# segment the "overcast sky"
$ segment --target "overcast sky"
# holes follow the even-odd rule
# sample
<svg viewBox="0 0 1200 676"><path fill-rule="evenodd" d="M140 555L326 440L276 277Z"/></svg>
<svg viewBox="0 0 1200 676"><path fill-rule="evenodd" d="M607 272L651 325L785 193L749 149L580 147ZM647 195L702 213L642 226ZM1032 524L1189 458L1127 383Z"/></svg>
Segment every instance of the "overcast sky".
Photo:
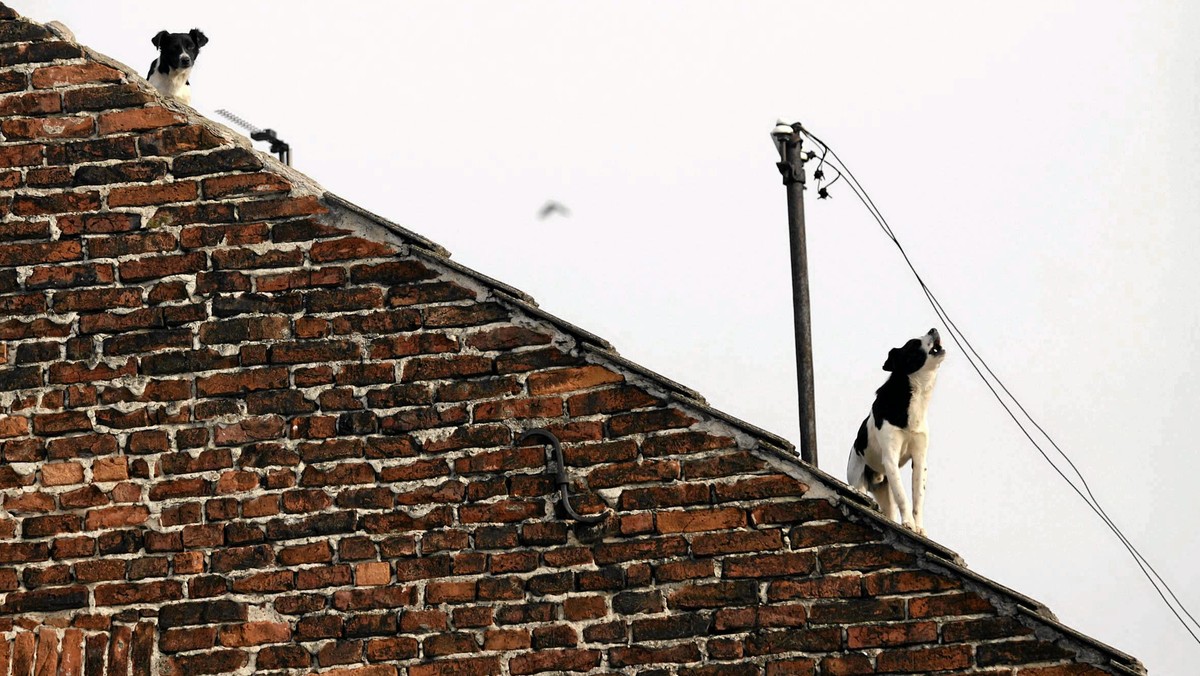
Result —
<svg viewBox="0 0 1200 676"><path fill-rule="evenodd" d="M799 120L833 147L861 180L948 311L1013 391L1082 469L1106 509L1194 612L1200 610L1200 490L1196 434L1200 252L1200 6L1178 2L833 3L535 2L153 2L9 0L15 9L40 21L62 20L83 43L145 72L155 55L149 39L160 30L202 29L210 37L191 79L194 105L206 115L225 107L292 143L294 166L331 190L448 247L456 260L532 294L544 309L609 339L623 355L700 391L716 407L798 442L785 199L768 134L778 116ZM1114 538L1027 443L953 347L933 399L926 527L933 538L960 553L974 570L1046 603L1067 624L1141 658L1153 674L1193 674L1200 653ZM841 478L858 423L867 413L887 351L937 323L896 251L842 183L831 200L807 202L820 467ZM536 218L547 198L566 204L571 217Z"/></svg>

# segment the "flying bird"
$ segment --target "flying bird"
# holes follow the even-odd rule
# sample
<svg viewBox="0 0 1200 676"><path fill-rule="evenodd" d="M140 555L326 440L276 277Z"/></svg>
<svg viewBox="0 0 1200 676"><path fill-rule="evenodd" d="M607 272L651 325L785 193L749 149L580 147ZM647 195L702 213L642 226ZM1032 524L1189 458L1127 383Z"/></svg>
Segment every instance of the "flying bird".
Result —
<svg viewBox="0 0 1200 676"><path fill-rule="evenodd" d="M553 200L550 200L542 207L538 213L539 218L543 220L557 213L564 217L570 217L570 211L565 206L558 202Z"/></svg>

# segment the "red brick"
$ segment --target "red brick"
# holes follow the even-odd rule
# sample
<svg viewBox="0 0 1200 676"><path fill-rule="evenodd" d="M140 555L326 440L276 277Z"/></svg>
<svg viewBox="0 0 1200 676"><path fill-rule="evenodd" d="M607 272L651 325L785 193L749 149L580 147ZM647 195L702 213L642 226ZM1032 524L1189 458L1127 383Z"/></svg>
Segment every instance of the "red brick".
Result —
<svg viewBox="0 0 1200 676"><path fill-rule="evenodd" d="M29 430L29 419L25 417L8 415L0 418L0 438L7 438L23 436L27 434Z"/></svg>
<svg viewBox="0 0 1200 676"><path fill-rule="evenodd" d="M452 660L443 660L427 664L420 664L409 666L407 676L498 676L503 673L499 657L489 657L470 658L459 657Z"/></svg>
<svg viewBox="0 0 1200 676"><path fill-rule="evenodd" d="M35 115L59 112L62 108L62 103L60 95L54 92L31 92L27 93L14 94L0 98L0 116L8 117L16 115Z"/></svg>
<svg viewBox="0 0 1200 676"><path fill-rule="evenodd" d="M914 623L903 623L851 626L847 630L847 646L852 649L905 645L919 643L937 643L937 625L932 622L916 622Z"/></svg>
<svg viewBox="0 0 1200 676"><path fill-rule="evenodd" d="M126 282L156 279L173 275L197 272L206 268L208 263L205 254L201 252L162 256L154 256L124 261L119 264L119 273L122 281Z"/></svg>
<svg viewBox="0 0 1200 676"><path fill-rule="evenodd" d="M166 652L183 652L213 648L216 644L217 627L195 627L191 628L170 629L162 633L159 647Z"/></svg>
<svg viewBox="0 0 1200 676"><path fill-rule="evenodd" d="M346 272L344 268L336 267L308 269L291 272L263 275L255 279L256 290L260 292L276 292L297 289L342 286L346 281Z"/></svg>
<svg viewBox="0 0 1200 676"><path fill-rule="evenodd" d="M900 651L884 651L877 656L877 673L894 673L899 672L916 673L967 668L971 663L971 647L963 645L943 646Z"/></svg>
<svg viewBox="0 0 1200 676"><path fill-rule="evenodd" d="M45 486L56 486L83 483L84 473L83 466L77 462L43 464L41 468L41 484Z"/></svg>
<svg viewBox="0 0 1200 676"><path fill-rule="evenodd" d="M291 630L288 623L269 622L262 621L231 625L227 625L220 628L219 637L220 644L227 647L240 647L253 646L274 643L285 643L291 639Z"/></svg>
<svg viewBox="0 0 1200 676"><path fill-rule="evenodd" d="M203 184L205 199L218 199L236 195L265 194L290 191L291 186L288 182L279 176L269 173L255 173L251 174L237 174L204 179Z"/></svg>
<svg viewBox="0 0 1200 676"><path fill-rule="evenodd" d="M321 676L397 676L398 672L397 667L390 665L370 665L372 666L352 667L336 669L321 672Z"/></svg>
<svg viewBox="0 0 1200 676"><path fill-rule="evenodd" d="M0 124L0 129L9 140L31 139L84 138L93 135L95 127L94 119L86 116L74 117L27 118L6 119Z"/></svg>
<svg viewBox="0 0 1200 676"><path fill-rule="evenodd" d="M797 576L809 574L814 571L816 564L815 554L808 552L789 552L778 554L764 554L753 556L726 559L723 565L724 576L729 578Z"/></svg>
<svg viewBox="0 0 1200 676"><path fill-rule="evenodd" d="M228 373L220 373L196 379L196 387L198 396L215 396L232 395L271 389L282 389L288 387L288 371L281 367L266 367L268 368L251 369Z"/></svg>
<svg viewBox="0 0 1200 676"><path fill-rule="evenodd" d="M770 628L803 626L808 618L804 605L796 605L734 608L718 610L714 615L714 627L719 631L732 631L759 628Z"/></svg>
<svg viewBox="0 0 1200 676"><path fill-rule="evenodd" d="M576 672L590 671L599 666L602 654L599 650L555 650L535 649L535 652L525 652L510 659L508 663L510 673L516 676L554 671L559 672L565 671Z"/></svg>
<svg viewBox="0 0 1200 676"><path fill-rule="evenodd" d="M770 530L768 531L737 531L726 533L702 534L695 537L692 542L692 549L694 554L704 556L774 550L782 549L783 544L780 530Z"/></svg>
<svg viewBox="0 0 1200 676"><path fill-rule="evenodd" d="M82 250L80 241L65 240L56 242L5 244L0 245L0 266L20 266L44 264L78 260L82 257Z"/></svg>
<svg viewBox="0 0 1200 676"><path fill-rule="evenodd" d="M95 598L97 606L115 606L142 603L162 603L163 601L178 600L183 598L182 583L176 580L163 580L154 582L135 584L119 583L98 585L95 590Z"/></svg>
<svg viewBox="0 0 1200 676"><path fill-rule="evenodd" d="M392 255L396 252L392 247L386 244L357 237L347 237L345 238L319 241L312 245L309 255L313 262L320 263L333 261L383 257Z"/></svg>
<svg viewBox="0 0 1200 676"><path fill-rule="evenodd" d="M91 477L97 481L123 481L131 477L128 472L128 459L125 457L98 457L91 464Z"/></svg>
<svg viewBox="0 0 1200 676"><path fill-rule="evenodd" d="M327 210L316 196L301 196L281 199L248 201L239 203L238 208L240 220L250 221L324 214Z"/></svg>
<svg viewBox="0 0 1200 676"><path fill-rule="evenodd" d="M42 164L43 158L43 146L34 144L0 147L0 167L12 167L35 166Z"/></svg>
<svg viewBox="0 0 1200 676"><path fill-rule="evenodd" d="M197 185L193 180L141 186L115 187L111 189L108 198L109 207L157 205L174 202L183 202L196 199L198 195Z"/></svg>
<svg viewBox="0 0 1200 676"><path fill-rule="evenodd" d="M460 355L448 357L416 357L405 362L401 378L402 382L443 379L484 375L491 373L493 368L492 358L475 355Z"/></svg>
<svg viewBox="0 0 1200 676"><path fill-rule="evenodd" d="M804 580L781 580L771 582L766 593L769 601L774 602L782 600L856 597L861 595L861 576L857 573L851 573Z"/></svg>
<svg viewBox="0 0 1200 676"><path fill-rule="evenodd" d="M62 264L34 268L26 279L26 285L28 289L51 288L60 288L74 286L85 286L112 283L115 278L115 269L111 264L89 264L67 265Z"/></svg>
<svg viewBox="0 0 1200 676"><path fill-rule="evenodd" d="M391 579L391 570L390 565L386 562L369 562L355 565L355 583L360 586L366 586L385 585L390 583Z"/></svg>
<svg viewBox="0 0 1200 676"><path fill-rule="evenodd" d="M115 528L138 525L144 523L149 517L149 511L145 506L139 505L119 506L89 511L86 518L85 525L88 530Z"/></svg>
<svg viewBox="0 0 1200 676"><path fill-rule="evenodd" d="M988 613L994 613L995 609L989 601L973 593L953 593L934 596L925 596L912 599L909 606L909 615L912 619L966 615L974 615Z"/></svg>
<svg viewBox="0 0 1200 676"><path fill-rule="evenodd" d="M34 88L41 89L49 89L67 85L75 85L96 82L114 82L121 81L124 77L122 73L114 69L95 62L89 62L84 64L61 66L52 66L39 68L33 71L31 81Z"/></svg>
<svg viewBox="0 0 1200 676"><path fill-rule="evenodd" d="M260 441L278 438L282 436L284 429L284 420L278 416L263 416L255 418L245 418L240 422L228 425L218 425L215 434L216 445L227 446L239 445L254 441Z"/></svg>
<svg viewBox="0 0 1200 676"><path fill-rule="evenodd" d="M643 483L659 483L679 478L679 462L674 460L650 460L644 462L615 464L603 466L594 470L588 474L588 486L595 489Z"/></svg>
<svg viewBox="0 0 1200 676"><path fill-rule="evenodd" d="M544 394L552 394L585 389L599 385L624 381L624 376L600 366L592 365L562 369L531 374L528 378L527 382L530 392L535 395Z"/></svg>
<svg viewBox="0 0 1200 676"><path fill-rule="evenodd" d="M618 667L646 664L675 663L683 663L698 662L702 660L702 656L698 648L691 644L684 644L670 647L642 647L638 646L613 648L609 652L609 664Z"/></svg>
<svg viewBox="0 0 1200 676"><path fill-rule="evenodd" d="M140 216L133 214L107 213L73 214L60 216L57 220L60 231L65 235L118 233L137 229L140 225Z"/></svg>
<svg viewBox="0 0 1200 676"><path fill-rule="evenodd" d="M718 508L712 509L689 510L685 511L677 510L662 511L657 513L657 528L660 533L674 533L722 530L744 526L746 521L745 511L735 508Z"/></svg>
<svg viewBox="0 0 1200 676"><path fill-rule="evenodd" d="M99 135L107 135L115 133L134 131L146 131L185 123L187 118L164 107L149 107L103 113L98 118Z"/></svg>

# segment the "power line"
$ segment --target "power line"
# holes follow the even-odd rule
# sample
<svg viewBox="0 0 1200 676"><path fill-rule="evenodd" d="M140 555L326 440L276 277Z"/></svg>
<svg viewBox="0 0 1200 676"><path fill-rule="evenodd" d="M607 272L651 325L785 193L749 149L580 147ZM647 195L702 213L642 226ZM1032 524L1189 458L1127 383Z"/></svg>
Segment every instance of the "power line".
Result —
<svg viewBox="0 0 1200 676"><path fill-rule="evenodd" d="M1101 506L1079 468L1012 393L986 362L954 322L923 279L879 209L858 180L832 148L802 126L799 130L822 149L821 165L828 165L838 171L839 175L834 181L844 177L847 184L900 252L905 262L916 279L932 308L977 374L1027 439L1046 461L1118 538L1168 608L1193 639L1200 645L1200 638L1183 616L1200 630L1200 624L1157 571L1117 526ZM1000 394L997 387L1010 399L1017 409L1066 462L1079 480L1082 490L1051 458ZM1167 595L1175 602L1168 601Z"/></svg>

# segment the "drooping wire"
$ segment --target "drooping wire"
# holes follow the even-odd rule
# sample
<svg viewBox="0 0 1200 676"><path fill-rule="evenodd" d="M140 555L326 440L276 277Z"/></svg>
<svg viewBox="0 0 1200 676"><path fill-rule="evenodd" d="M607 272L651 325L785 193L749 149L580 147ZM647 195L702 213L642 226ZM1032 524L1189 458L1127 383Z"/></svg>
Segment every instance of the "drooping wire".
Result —
<svg viewBox="0 0 1200 676"><path fill-rule="evenodd" d="M1053 469L1106 525L1120 541L1171 612L1196 642L1200 644L1200 637L1184 619L1179 610L1199 629L1200 625L1164 579L1117 526L1104 510L1078 467L1003 383L954 322L923 279L879 209L845 163L831 147L802 126L799 131L822 149L820 166L827 165L839 172L838 178L846 177L846 183L900 252L935 313L977 374L1026 438ZM1020 412L1068 464L1083 486L1082 491L1050 457L997 391L998 386ZM1175 606L1167 599L1167 594L1174 600Z"/></svg>

